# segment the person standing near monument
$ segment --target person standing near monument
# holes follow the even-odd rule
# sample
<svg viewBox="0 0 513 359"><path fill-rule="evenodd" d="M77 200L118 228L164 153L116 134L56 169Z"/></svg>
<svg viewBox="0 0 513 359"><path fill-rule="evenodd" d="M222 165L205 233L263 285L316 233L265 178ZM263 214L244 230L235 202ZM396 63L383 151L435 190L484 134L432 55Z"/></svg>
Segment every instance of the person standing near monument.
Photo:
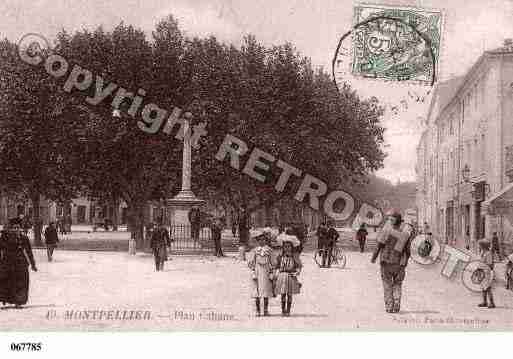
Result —
<svg viewBox="0 0 513 359"><path fill-rule="evenodd" d="M162 219L158 219L158 226L153 232L150 244L150 246L153 252L155 261L156 271L162 271L164 267L164 261L168 260L167 247L171 245L171 241L169 233L163 224Z"/></svg>
<svg viewBox="0 0 513 359"><path fill-rule="evenodd" d="M391 216L389 222L387 222L378 235L378 244L370 262L375 263L380 254L380 267L383 284L385 309L387 313L398 313L400 310L402 291L402 286L405 276L405 271L410 255L410 242L413 232L413 228L408 223L402 226L402 216L398 211L394 211Z"/></svg>
<svg viewBox="0 0 513 359"><path fill-rule="evenodd" d="M201 224L201 213L198 207L199 206L193 206L189 212L188 215L189 222L191 227L191 235L194 242L200 241L199 240L199 235Z"/></svg>
<svg viewBox="0 0 513 359"><path fill-rule="evenodd" d="M224 227L221 219L217 217L212 221L211 228L212 238L214 242L214 255L218 257L223 257L224 255L222 251L222 248L221 239L223 227Z"/></svg>

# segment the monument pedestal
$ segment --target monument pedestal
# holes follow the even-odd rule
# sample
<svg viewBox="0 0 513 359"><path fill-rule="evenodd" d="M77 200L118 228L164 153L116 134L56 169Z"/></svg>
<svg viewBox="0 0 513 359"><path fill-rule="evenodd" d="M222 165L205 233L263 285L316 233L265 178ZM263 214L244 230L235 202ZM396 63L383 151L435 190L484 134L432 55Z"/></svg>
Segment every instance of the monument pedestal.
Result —
<svg viewBox="0 0 513 359"><path fill-rule="evenodd" d="M182 190L178 195L167 201L168 206L172 209L171 225L191 226L188 218L188 214L192 207L198 205L203 205L205 201L197 198L192 191L188 190Z"/></svg>

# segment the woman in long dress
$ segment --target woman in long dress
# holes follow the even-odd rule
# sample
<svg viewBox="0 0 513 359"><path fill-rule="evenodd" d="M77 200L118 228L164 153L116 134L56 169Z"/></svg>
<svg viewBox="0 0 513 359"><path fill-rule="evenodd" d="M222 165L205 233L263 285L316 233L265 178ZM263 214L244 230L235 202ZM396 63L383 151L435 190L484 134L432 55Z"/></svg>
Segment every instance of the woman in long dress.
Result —
<svg viewBox="0 0 513 359"><path fill-rule="evenodd" d="M282 316L290 316L293 295L301 293L300 292L301 285L296 277L301 273L302 264L298 254L294 249L294 246L299 247L300 243L298 239L294 236L288 235L283 235L278 238L282 244L282 253L278 256L277 261L276 285L275 292L281 295L281 300Z"/></svg>
<svg viewBox="0 0 513 359"><path fill-rule="evenodd" d="M267 236L263 235L256 236L257 243L257 247L250 251L248 259L248 266L251 270L253 289L253 299L255 297L256 315L260 317L261 311L260 301L263 297L264 312L264 316L268 316L269 314L268 308L269 298L274 297L273 282L273 262L272 249L267 244Z"/></svg>
<svg viewBox="0 0 513 359"><path fill-rule="evenodd" d="M9 229L3 232L0 238L0 272L2 272L0 280L0 302L14 304L17 308L27 303L29 291L29 277L28 266L30 265L33 271L37 271L36 265L28 237L21 232L21 227L18 219L10 221Z"/></svg>

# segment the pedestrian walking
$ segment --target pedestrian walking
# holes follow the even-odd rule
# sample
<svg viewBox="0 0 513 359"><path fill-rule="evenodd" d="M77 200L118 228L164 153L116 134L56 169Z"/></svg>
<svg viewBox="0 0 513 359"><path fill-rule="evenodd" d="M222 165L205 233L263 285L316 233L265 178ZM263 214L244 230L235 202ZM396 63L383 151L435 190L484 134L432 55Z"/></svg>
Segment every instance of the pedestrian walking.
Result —
<svg viewBox="0 0 513 359"><path fill-rule="evenodd" d="M276 281L275 292L281 296L281 302L282 316L289 316L292 307L293 295L300 294L301 284L297 278L301 272L302 266L298 251L300 244L300 242L297 237L285 234L281 234L278 238L278 242L282 244L282 253L277 257L276 276Z"/></svg>
<svg viewBox="0 0 513 359"><path fill-rule="evenodd" d="M28 233L32 225L31 226L31 222L29 218L24 216L25 215L20 215L21 225L22 228L25 235L28 236Z"/></svg>
<svg viewBox="0 0 513 359"><path fill-rule="evenodd" d="M481 252L481 261L489 266L489 267L492 272L494 267L493 254L491 248L491 242L487 239L482 239L478 241ZM492 282L490 285L482 291L483 298L483 302L477 305L479 307L487 307L491 309L495 307L494 299L492 289Z"/></svg>
<svg viewBox="0 0 513 359"><path fill-rule="evenodd" d="M62 216L60 216L57 220L57 228L60 234L63 235L65 234L65 231L64 220Z"/></svg>
<svg viewBox="0 0 513 359"><path fill-rule="evenodd" d="M29 276L28 267L30 263L32 271L37 271L36 265L30 243L28 237L22 233L20 219L10 219L8 229L3 231L0 237L0 302L13 304L18 308L27 303L29 291Z"/></svg>
<svg viewBox="0 0 513 359"><path fill-rule="evenodd" d="M365 223L362 223L357 231L356 236L357 241L358 241L360 249L360 251L362 254L365 250L365 245L368 232L366 229L366 227Z"/></svg>
<svg viewBox="0 0 513 359"><path fill-rule="evenodd" d="M235 218L233 220L232 218L231 229L233 237L236 237L237 233L237 222Z"/></svg>
<svg viewBox="0 0 513 359"><path fill-rule="evenodd" d="M506 283L506 289L511 290L513 290L513 254L510 254L507 258L506 269L505 273Z"/></svg>
<svg viewBox="0 0 513 359"><path fill-rule="evenodd" d="M498 262L502 261L502 256L499 239L497 232L493 232L492 236L491 249L492 255L495 259L496 256Z"/></svg>
<svg viewBox="0 0 513 359"><path fill-rule="evenodd" d="M50 263L53 259L53 253L59 241L57 231L55 224L52 220L46 228L44 233L46 248L47 246L47 254L48 260Z"/></svg>
<svg viewBox="0 0 513 359"><path fill-rule="evenodd" d="M264 311L263 312L264 316L269 316L268 306L270 297L274 297L273 280L274 279L273 275L274 263L272 254L272 250L267 243L267 236L260 234L255 238L257 242L257 246L248 253L248 266L251 271L251 278L253 290L252 296L255 300L256 315L261 316L261 300L263 300Z"/></svg>
<svg viewBox="0 0 513 359"><path fill-rule="evenodd" d="M211 230L212 236L214 243L214 256L221 257L225 256L224 255L222 251L222 246L221 241L223 226L221 219L217 218L215 218L212 222L211 226Z"/></svg>
<svg viewBox="0 0 513 359"><path fill-rule="evenodd" d="M306 224L301 223L297 223L292 227L293 229L294 234L298 239L300 242L299 246L294 250L300 254L301 254L303 250L305 244L307 240L308 231L307 230Z"/></svg>
<svg viewBox="0 0 513 359"><path fill-rule="evenodd" d="M154 255L156 271L162 271L164 267L164 264L168 259L167 247L171 245L171 240L168 231L163 224L162 220L159 220L157 228L153 232L150 243L150 246Z"/></svg>
<svg viewBox="0 0 513 359"><path fill-rule="evenodd" d="M237 222L239 231L239 260L246 260L246 253L249 240L250 232L250 228L251 228L249 215L247 209L241 206L239 213L239 217Z"/></svg>
<svg viewBox="0 0 513 359"><path fill-rule="evenodd" d="M71 234L72 230L71 231L72 221L72 217L70 215L66 215L64 218L65 234Z"/></svg>
<svg viewBox="0 0 513 359"><path fill-rule="evenodd" d="M391 216L390 220L383 228L378 235L378 245L372 256L371 262L375 263L380 254L380 268L383 285L385 309L387 313L397 313L400 311L402 291L402 286L405 276L406 268L410 255L410 241L414 234L411 225L407 224L402 225L402 217L400 213L396 211Z"/></svg>

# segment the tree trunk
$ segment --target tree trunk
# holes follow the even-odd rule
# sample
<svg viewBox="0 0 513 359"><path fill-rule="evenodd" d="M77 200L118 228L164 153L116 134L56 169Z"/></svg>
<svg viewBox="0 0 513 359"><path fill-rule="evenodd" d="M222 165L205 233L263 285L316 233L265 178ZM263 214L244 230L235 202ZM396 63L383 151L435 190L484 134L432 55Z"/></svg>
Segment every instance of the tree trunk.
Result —
<svg viewBox="0 0 513 359"><path fill-rule="evenodd" d="M33 220L34 240L34 244L37 246L42 246L41 232L42 230L42 222L40 218L40 197L39 193L38 193L31 195L31 199L33 207Z"/></svg>
<svg viewBox="0 0 513 359"><path fill-rule="evenodd" d="M136 222L136 231L138 235L136 239L137 245L137 249L141 250L145 250L147 246L146 243L144 232L145 226L145 215L144 211L145 207L144 205L140 205L137 207L137 211L136 213L137 217Z"/></svg>
<svg viewBox="0 0 513 359"><path fill-rule="evenodd" d="M113 215L112 219L113 231L117 231L118 230L119 218L119 202L120 202L118 198L115 198L113 201L112 206L113 204Z"/></svg>
<svg viewBox="0 0 513 359"><path fill-rule="evenodd" d="M136 250L145 250L147 246L144 239L144 204L130 203L128 205L128 210L129 214L128 219L128 229L131 233L131 238L135 239L136 243Z"/></svg>

